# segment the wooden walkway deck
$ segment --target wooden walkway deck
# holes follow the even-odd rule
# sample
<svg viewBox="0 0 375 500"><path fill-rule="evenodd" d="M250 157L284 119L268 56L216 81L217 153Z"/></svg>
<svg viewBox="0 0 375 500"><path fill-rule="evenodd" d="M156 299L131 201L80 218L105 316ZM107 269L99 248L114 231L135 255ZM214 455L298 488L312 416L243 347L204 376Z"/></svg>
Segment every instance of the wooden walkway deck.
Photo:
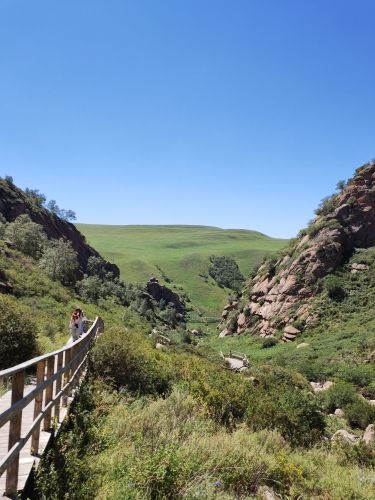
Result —
<svg viewBox="0 0 375 500"><path fill-rule="evenodd" d="M23 490L34 464L37 466L45 450L52 435L52 431L45 431L41 430L40 434L39 449L39 454L34 456L30 454L31 437L26 446L21 450L20 455L18 483L19 490ZM26 406L22 413L22 418L21 437L25 434L30 427L34 419L34 399L30 404ZM0 457L4 456L8 453L9 422L0 429ZM0 414L6 410L11 406L11 391L7 391L0 399ZM6 476L4 473L0 478L0 498L5 496L5 488ZM68 412L68 407L60 407L60 412L59 427ZM24 392L25 396L35 388L36 384L25 385Z"/></svg>
<svg viewBox="0 0 375 500"><path fill-rule="evenodd" d="M87 360L89 351L98 335L104 331L104 324L101 318L97 317L88 332L75 342L68 342L66 346L59 350L30 360L8 369L0 371L0 381L6 381L11 379L11 389L0 397L0 496L5 496L5 491L11 499L16 497L24 488L34 465L38 465L49 442L55 430L59 428L69 410L69 406L80 383L85 377ZM28 373L36 373L31 380ZM31 454L31 446L35 450L35 454Z"/></svg>

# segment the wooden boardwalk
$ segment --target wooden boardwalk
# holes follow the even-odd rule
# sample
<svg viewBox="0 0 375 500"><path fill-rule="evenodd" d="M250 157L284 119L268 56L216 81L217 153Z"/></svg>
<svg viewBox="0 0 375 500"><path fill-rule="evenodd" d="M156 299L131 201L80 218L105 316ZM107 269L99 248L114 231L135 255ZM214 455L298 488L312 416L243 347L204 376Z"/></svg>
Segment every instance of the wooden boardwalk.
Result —
<svg viewBox="0 0 375 500"><path fill-rule="evenodd" d="M8 494L10 498L15 498L24 488L33 467L39 463L55 429L57 431L67 413L75 392L86 373L86 365L89 352L98 335L104 331L104 324L101 318L97 317L88 332L75 342L70 342L63 348L48 354L37 357L8 369L0 371L0 381L11 380L11 389L0 397L0 495ZM35 373L30 381L30 373Z"/></svg>
<svg viewBox="0 0 375 500"><path fill-rule="evenodd" d="M51 437L52 431L45 431L41 430L39 445L39 454L34 456L30 454L30 448L31 438L25 447L20 452L18 483L19 490L23 490L34 464L38 464ZM25 407L22 413L22 419L21 436L23 436L31 426L34 419L34 400ZM0 429L0 457L4 456L8 453L9 422ZM0 415L11 406L11 391L7 391L0 399ZM5 495L5 484L6 478L4 473L0 478L0 497ZM24 392L25 396L35 388L36 384L25 385ZM68 407L60 407L60 425L66 414Z"/></svg>

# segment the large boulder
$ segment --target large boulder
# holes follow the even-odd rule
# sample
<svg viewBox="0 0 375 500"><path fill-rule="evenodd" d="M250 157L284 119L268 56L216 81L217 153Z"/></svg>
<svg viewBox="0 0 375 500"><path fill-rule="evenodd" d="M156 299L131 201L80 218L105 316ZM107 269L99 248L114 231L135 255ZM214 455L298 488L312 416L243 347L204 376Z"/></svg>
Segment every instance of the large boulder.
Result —
<svg viewBox="0 0 375 500"><path fill-rule="evenodd" d="M371 446L375 446L375 425L373 424L371 424L366 427L363 437L362 438L362 439L366 444Z"/></svg>
<svg viewBox="0 0 375 500"><path fill-rule="evenodd" d="M168 303L172 303L177 311L177 312L181 314L185 314L185 306L182 300L177 293L173 292L172 290L165 286L160 284L156 278L151 278L148 282L146 286L147 292L154 300L159 301L163 299Z"/></svg>
<svg viewBox="0 0 375 500"><path fill-rule="evenodd" d="M337 430L332 437L332 441L335 441L342 440L348 443L354 444L357 440L356 436L343 429L339 429L341 430Z"/></svg>

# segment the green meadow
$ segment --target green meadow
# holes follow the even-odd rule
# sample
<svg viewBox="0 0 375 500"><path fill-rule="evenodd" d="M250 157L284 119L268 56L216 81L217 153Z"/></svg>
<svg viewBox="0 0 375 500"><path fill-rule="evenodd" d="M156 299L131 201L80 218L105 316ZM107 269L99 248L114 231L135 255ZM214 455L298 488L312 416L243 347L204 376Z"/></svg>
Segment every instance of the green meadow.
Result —
<svg viewBox="0 0 375 500"><path fill-rule="evenodd" d="M275 239L258 232L247 230L223 229L214 227L174 225L168 226L117 226L77 224L78 229L86 236L88 243L98 250L105 258L117 264L121 271L121 277L126 281L142 283L154 276L180 293L186 293L194 309L206 316L219 316L230 291L219 287L208 275L209 259L210 255L234 257L245 277L260 263L264 256L280 249L286 244L287 240Z"/></svg>

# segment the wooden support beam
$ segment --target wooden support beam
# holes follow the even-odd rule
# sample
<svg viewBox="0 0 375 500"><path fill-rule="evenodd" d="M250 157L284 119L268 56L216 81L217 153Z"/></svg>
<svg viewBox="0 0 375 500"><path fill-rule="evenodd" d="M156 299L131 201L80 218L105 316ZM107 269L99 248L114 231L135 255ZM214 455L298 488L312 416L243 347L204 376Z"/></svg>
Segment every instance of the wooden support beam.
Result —
<svg viewBox="0 0 375 500"><path fill-rule="evenodd" d="M31 452L33 454L38 454L39 447L40 429L40 423L32 433ZM46 362L43 360L38 362L37 367L37 377L36 384L37 386L43 384L45 376L45 368ZM35 396L34 413L34 421L38 417L42 409L43 401L43 391L42 391Z"/></svg>
<svg viewBox="0 0 375 500"><path fill-rule="evenodd" d="M19 455L16 458L7 469L6 484L6 494L9 496L15 496L17 493L18 478L19 462ZM11 450L13 446L17 443L21 436L22 410L10 419L8 450ZM12 389L11 404L13 405L19 400L23 398L24 386L24 370L13 375L12 380Z"/></svg>

